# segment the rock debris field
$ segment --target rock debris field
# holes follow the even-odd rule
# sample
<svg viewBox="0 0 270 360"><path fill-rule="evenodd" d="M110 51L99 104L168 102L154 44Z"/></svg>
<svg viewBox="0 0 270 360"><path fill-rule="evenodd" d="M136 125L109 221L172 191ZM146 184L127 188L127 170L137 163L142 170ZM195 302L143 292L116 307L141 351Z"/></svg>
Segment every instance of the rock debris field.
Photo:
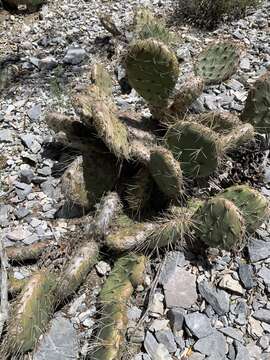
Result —
<svg viewBox="0 0 270 360"><path fill-rule="evenodd" d="M105 142L110 151L103 153L102 134L94 135L95 145L87 144L87 130L79 125L72 140L61 131L62 118L82 124L88 115L87 101L77 106L73 99L95 80L93 65L102 63L112 77L112 95L114 103L108 102L108 109L117 108L122 117L138 123L142 117L147 124L153 124L154 111L128 82L122 59L127 50L134 14L138 6L148 6L156 17L165 19L167 26L175 35L173 46L181 71L177 82L186 82L193 73L193 65L200 52L213 41L232 39L244 48L237 70L228 80L205 87L189 106L188 113L230 112L237 115L243 111L250 87L270 69L270 1L265 1L256 9L250 9L244 17L222 24L214 31L200 30L184 22L176 22L174 1L167 0L87 1L50 0L33 13L9 12L0 6L0 227L2 243L1 256L1 311L4 312L5 268L7 273L8 313L1 335L1 359L65 360L69 359L112 360L270 360L270 225L267 217L253 232L243 235L244 246L233 248L206 247L180 242L163 247L140 244L128 258L113 244L119 216L135 233L124 232L119 234L119 243L124 239L140 241L148 230L154 231L168 206L157 186L150 192L146 191L149 172L132 160L116 156L115 144L110 142L111 133ZM239 146L222 162L222 166L207 182L188 179L180 201L187 201L185 195L205 199L234 184L248 184L264 195L264 200L270 197L269 140L267 136L263 146L257 138L245 147ZM127 196L124 188L128 182L131 194L136 186L129 178L145 180L142 203L150 202L154 214L138 214L141 203ZM72 277L72 272L89 251L92 257L87 263L87 269ZM95 160L87 166L84 147L98 146L102 152L93 152ZM105 29L109 14L114 23L116 36ZM92 187L87 194L84 176L88 171ZM264 100L270 110L270 84ZM163 126L152 131L164 136ZM143 129L150 143L154 137ZM105 28L99 17L106 14ZM110 211L117 214L111 225ZM123 218L122 211L132 219ZM6 267L3 253L8 257ZM124 243L122 250L129 250Z"/></svg>

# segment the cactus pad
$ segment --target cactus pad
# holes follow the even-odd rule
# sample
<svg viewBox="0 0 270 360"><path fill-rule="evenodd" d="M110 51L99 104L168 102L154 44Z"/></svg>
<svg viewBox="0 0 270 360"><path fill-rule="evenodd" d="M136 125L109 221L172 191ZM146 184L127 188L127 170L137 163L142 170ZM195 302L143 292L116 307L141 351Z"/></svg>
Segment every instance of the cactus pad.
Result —
<svg viewBox="0 0 270 360"><path fill-rule="evenodd" d="M230 132L224 136L220 138L220 145L222 149L224 152L232 150L238 149L238 147L243 145L255 139L255 134L254 127L250 124L246 123L248 124L242 124L236 127Z"/></svg>
<svg viewBox="0 0 270 360"><path fill-rule="evenodd" d="M179 75L179 68L177 59L174 53L163 43L152 39L138 41L134 45L130 45L125 61L128 79L131 86L144 98L146 102L153 106L162 107L166 107L168 103L168 100L173 91Z"/></svg>
<svg viewBox="0 0 270 360"><path fill-rule="evenodd" d="M236 185L231 187L230 187L220 193L221 197L231 201L239 208L243 215L245 219L247 231L251 233L255 232L257 228L261 225L269 214L269 203L267 199L260 193L256 190L246 185Z"/></svg>
<svg viewBox="0 0 270 360"><path fill-rule="evenodd" d="M235 128L237 126L241 124L239 118L235 115L228 112L210 112L208 113L204 113L190 116L187 120L199 123L200 124L208 127L214 131L218 133L225 134L229 132Z"/></svg>
<svg viewBox="0 0 270 360"><path fill-rule="evenodd" d="M195 222L197 236L208 246L214 248L220 248L226 250L241 248L244 242L245 232L245 222L241 213L237 207L232 202L221 197L215 197L217 198L212 198L204 203L195 213L193 217Z"/></svg>
<svg viewBox="0 0 270 360"><path fill-rule="evenodd" d="M175 158L180 161L182 170L185 176L202 177L206 177L215 171L218 165L219 155L219 147L216 134L210 129L199 124L191 122L180 121L170 127L166 135L166 141L169 148L172 152Z"/></svg>
<svg viewBox="0 0 270 360"><path fill-rule="evenodd" d="M98 348L93 355L93 359L98 360L117 360L121 358L121 347L124 340L128 322L127 313L127 303L133 292L135 287L143 282L146 259L145 257L131 254L118 259L112 272L107 279L100 293L100 302L103 307L102 309L103 319L101 319L101 327L97 336L99 340Z"/></svg>
<svg viewBox="0 0 270 360"><path fill-rule="evenodd" d="M108 72L105 68L103 64L97 63L92 67L91 72L91 78L94 84L99 87L99 88L104 94L105 95L109 97L112 96L112 80L110 75Z"/></svg>
<svg viewBox="0 0 270 360"><path fill-rule="evenodd" d="M55 276L46 271L40 271L33 275L25 286L18 300L14 304L9 322L7 328L7 336L4 341L3 349L9 354L13 354L15 355L22 354L33 349L39 337L42 333L47 325L53 312L55 304L55 292L57 285L57 280Z"/></svg>
<svg viewBox="0 0 270 360"><path fill-rule="evenodd" d="M236 71L238 67L240 59L240 51L239 46L232 42L225 41L212 44L204 51L200 54L195 65L195 71L196 75L202 77L207 85L213 84L217 84L231 77Z"/></svg>
<svg viewBox="0 0 270 360"><path fill-rule="evenodd" d="M248 122L252 124L258 132L265 133L270 133L270 72L267 72L256 81L254 85L249 92L248 96L244 110L242 114L242 119L244 122Z"/></svg>
<svg viewBox="0 0 270 360"><path fill-rule="evenodd" d="M159 188L164 194L170 198L174 199L178 199L181 195L183 190L183 179L180 164L177 160L175 160L172 153L168 150L162 147L156 147L151 151L150 164L150 171L152 176L157 184Z"/></svg>

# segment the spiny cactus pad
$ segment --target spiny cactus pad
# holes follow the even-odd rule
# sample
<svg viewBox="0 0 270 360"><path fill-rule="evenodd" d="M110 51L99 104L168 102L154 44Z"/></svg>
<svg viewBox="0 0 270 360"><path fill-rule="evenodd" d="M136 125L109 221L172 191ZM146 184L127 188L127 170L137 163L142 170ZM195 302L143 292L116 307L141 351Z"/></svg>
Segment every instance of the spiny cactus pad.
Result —
<svg viewBox="0 0 270 360"><path fill-rule="evenodd" d="M56 277L52 274L46 271L40 271L33 275L25 286L18 300L14 304L11 313L7 328L7 335L4 341L3 348L7 353L7 354L14 355L22 354L33 349L39 337L42 333L47 325L53 312L55 304L55 291L58 283Z"/></svg>
<svg viewBox="0 0 270 360"><path fill-rule="evenodd" d="M251 233L255 232L259 226L263 223L267 216L269 216L269 203L267 199L260 193L256 190L246 185L236 185L228 188L219 194L221 197L231 201L240 209L245 219L246 227L247 231Z"/></svg>
<svg viewBox="0 0 270 360"><path fill-rule="evenodd" d="M159 188L164 194L170 198L174 199L178 199L181 195L183 191L183 180L181 168L180 163L174 159L173 154L168 150L162 147L155 147L151 152L150 163L149 165L151 174L157 184Z"/></svg>
<svg viewBox="0 0 270 360"><path fill-rule="evenodd" d="M196 212L193 217L195 224L197 236L208 246L214 248L220 248L226 250L241 248L244 242L245 230L245 222L240 211L232 202L221 197L216 197L204 202L204 203Z"/></svg>
<svg viewBox="0 0 270 360"><path fill-rule="evenodd" d="M242 119L244 122L248 122L252 124L258 132L267 134L270 133L270 72L267 72L256 81L254 85L249 92L248 96L244 110L242 114Z"/></svg>
<svg viewBox="0 0 270 360"><path fill-rule="evenodd" d="M144 256L139 256L132 254L119 258L116 263L113 270L106 281L101 291L99 299L102 306L102 316L100 330L97 335L98 341L98 349L93 354L93 359L98 360L118 360L121 356L121 346L124 340L126 330L128 321L127 316L127 302L131 296L134 290L134 288L143 282L146 259Z"/></svg>
<svg viewBox="0 0 270 360"><path fill-rule="evenodd" d="M147 238L152 231L155 227L154 223L135 222L125 215L122 215L116 220L113 227L110 232L105 239L106 246L113 250L118 251L124 251L133 249L139 247L143 247Z"/></svg>
<svg viewBox="0 0 270 360"><path fill-rule="evenodd" d="M217 84L231 77L236 71L238 67L240 59L240 51L239 46L232 42L226 41L212 44L204 51L200 54L195 65L195 72L197 76L201 76L205 81L206 84Z"/></svg>
<svg viewBox="0 0 270 360"><path fill-rule="evenodd" d="M220 146L223 152L234 150L243 145L255 139L255 133L254 128L251 124L245 123L247 124L242 124L234 128L232 131L220 138Z"/></svg>
<svg viewBox="0 0 270 360"><path fill-rule="evenodd" d="M88 242L82 246L77 249L73 256L64 268L60 276L59 285L60 285L57 290L57 296L60 302L72 295L79 287L91 269L97 261L99 250L97 244L94 242Z"/></svg>
<svg viewBox="0 0 270 360"><path fill-rule="evenodd" d="M98 63L94 65L93 66L91 70L91 78L94 84L99 87L99 88L105 95L109 97L112 96L112 80L110 75L102 63Z"/></svg>
<svg viewBox="0 0 270 360"><path fill-rule="evenodd" d="M129 83L150 105L160 107L167 107L168 100L173 91L179 75L179 68L177 59L174 53L163 43L152 39L145 40L141 40L130 46L125 61L126 69Z"/></svg>
<svg viewBox="0 0 270 360"><path fill-rule="evenodd" d="M187 118L188 121L192 121L208 127L214 131L218 133L224 134L229 132L235 128L237 126L241 124L239 118L235 115L228 112L211 112L207 113L204 113L196 115L193 115Z"/></svg>
<svg viewBox="0 0 270 360"><path fill-rule="evenodd" d="M204 177L209 175L215 171L218 165L219 155L219 150L217 136L212 130L199 124L191 122L180 121L170 127L166 135L166 141L169 148L172 152L175 158L180 161L183 173L187 176L200 177Z"/></svg>

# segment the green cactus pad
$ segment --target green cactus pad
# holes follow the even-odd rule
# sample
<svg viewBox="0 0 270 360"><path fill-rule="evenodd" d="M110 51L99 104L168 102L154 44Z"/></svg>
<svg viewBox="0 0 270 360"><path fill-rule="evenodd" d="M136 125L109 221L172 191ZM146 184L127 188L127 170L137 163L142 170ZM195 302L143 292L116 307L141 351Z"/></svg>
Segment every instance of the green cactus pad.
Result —
<svg viewBox="0 0 270 360"><path fill-rule="evenodd" d="M98 63L94 65L93 66L91 70L91 78L94 84L99 87L99 88L106 96L111 97L112 95L112 80L110 75L102 63Z"/></svg>
<svg viewBox="0 0 270 360"><path fill-rule="evenodd" d="M182 170L185 176L200 177L206 177L215 171L218 166L219 156L219 146L217 136L212 130L202 125L191 122L181 121L170 127L166 135L166 141L169 148L172 152L175 158L180 161Z"/></svg>
<svg viewBox="0 0 270 360"><path fill-rule="evenodd" d="M147 208L148 208L153 188L153 180L148 169L144 167L137 172L135 176L131 179L127 185L126 194L126 200L131 211L133 215L138 216Z"/></svg>
<svg viewBox="0 0 270 360"><path fill-rule="evenodd" d="M146 40L141 40L130 46L125 61L126 69L129 83L150 105L162 108L167 106L169 98L173 91L179 75L179 67L177 59L174 53L163 43L152 39L148 39Z"/></svg>
<svg viewBox="0 0 270 360"><path fill-rule="evenodd" d="M174 34L167 29L165 22L155 17L152 10L143 7L138 9L135 13L134 20L133 22L135 38L142 39L150 39L148 38L155 39L161 41L166 44L168 44L172 42L174 38Z"/></svg>
<svg viewBox="0 0 270 360"><path fill-rule="evenodd" d="M249 92L248 96L244 110L242 114L242 119L244 122L248 122L252 124L258 132L263 133L270 134L270 72L267 72L256 81L254 85Z"/></svg>
<svg viewBox="0 0 270 360"><path fill-rule="evenodd" d="M164 194L170 198L174 199L178 199L182 195L183 189L183 179L180 164L177 160L175 160L172 153L168 150L162 147L155 147L151 152L150 163L149 165L151 174L157 184L159 188Z"/></svg>
<svg viewBox="0 0 270 360"><path fill-rule="evenodd" d="M217 84L231 77L236 71L238 67L240 59L240 50L239 46L232 42L225 41L212 44L204 51L200 54L195 65L195 71L196 75L202 77L207 85L213 84Z"/></svg>
<svg viewBox="0 0 270 360"><path fill-rule="evenodd" d="M256 190L246 185L236 185L228 188L219 194L221 197L231 201L239 208L243 215L245 219L246 227L247 231L251 233L255 232L259 226L263 223L269 214L269 203L267 199L260 193Z"/></svg>
<svg viewBox="0 0 270 360"><path fill-rule="evenodd" d="M46 271L40 271L33 275L25 286L19 298L13 305L10 318L7 327L7 335L4 340L3 349L7 354L14 355L22 354L33 349L39 337L43 332L49 321L54 309L55 303L55 291L58 283L55 276Z"/></svg>
<svg viewBox="0 0 270 360"><path fill-rule="evenodd" d="M118 217L118 218L115 222L113 227L105 239L106 246L113 250L118 251L124 251L133 249L137 247L143 246L146 240L151 232L155 227L155 225L151 223L145 223L135 222L128 217L123 215Z"/></svg>
<svg viewBox="0 0 270 360"><path fill-rule="evenodd" d="M188 121L192 121L208 127L212 130L218 133L225 134L229 132L239 125L241 124L239 118L235 115L228 112L210 112L203 114L193 115L187 118Z"/></svg>
<svg viewBox="0 0 270 360"><path fill-rule="evenodd" d="M189 79L186 83L182 84L180 89L175 95L173 101L173 103L170 108L170 112L174 117L177 116L184 116L188 109L197 98L202 94L204 87L204 81L203 79L199 77Z"/></svg>
<svg viewBox="0 0 270 360"><path fill-rule="evenodd" d="M215 197L217 198L212 198L204 203L195 213L193 217L195 224L197 236L208 246L214 248L218 248L226 250L231 250L241 248L244 242L245 232L245 221L240 211L232 202L221 197Z"/></svg>
<svg viewBox="0 0 270 360"><path fill-rule="evenodd" d="M145 256L138 256L134 254L131 254L118 259L111 273L107 279L100 293L99 299L102 306L102 316L100 330L97 335L99 341L98 348L93 354L93 358L96 360L117 360L121 358L121 347L124 341L126 331L128 322L127 315L127 303L131 296L134 290L134 288L143 283L146 260Z"/></svg>
<svg viewBox="0 0 270 360"><path fill-rule="evenodd" d="M99 251L98 246L95 242L89 242L78 248L70 260L64 268L60 276L59 283L60 285L57 290L57 296L61 304L61 302L65 299L74 294L88 274L91 269L97 261Z"/></svg>

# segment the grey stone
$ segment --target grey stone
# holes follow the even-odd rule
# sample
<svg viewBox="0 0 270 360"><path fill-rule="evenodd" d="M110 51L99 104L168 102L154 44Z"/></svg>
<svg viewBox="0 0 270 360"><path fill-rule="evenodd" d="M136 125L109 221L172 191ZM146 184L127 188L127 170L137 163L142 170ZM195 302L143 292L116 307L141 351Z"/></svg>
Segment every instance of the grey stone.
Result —
<svg viewBox="0 0 270 360"><path fill-rule="evenodd" d="M9 221L9 207L8 205L0 204L0 226L7 226Z"/></svg>
<svg viewBox="0 0 270 360"><path fill-rule="evenodd" d="M230 327L225 327L218 330L227 336L240 342L243 342L243 334L240 330Z"/></svg>
<svg viewBox="0 0 270 360"><path fill-rule="evenodd" d="M27 112L28 117L33 121L38 121L41 115L41 111L42 109L40 104L36 104L34 105L33 105L31 109Z"/></svg>
<svg viewBox="0 0 270 360"><path fill-rule="evenodd" d="M24 134L26 135L21 135L21 139L24 145L31 150L34 154L38 153L41 149L41 146L38 141L37 141L35 136L31 134Z"/></svg>
<svg viewBox="0 0 270 360"><path fill-rule="evenodd" d="M28 194L30 194L32 191L32 187L31 185L19 182L15 181L17 182L14 182L15 190L16 193L19 198L19 199L24 200Z"/></svg>
<svg viewBox="0 0 270 360"><path fill-rule="evenodd" d="M269 347L270 343L270 339L269 336L263 335L265 336L263 336L260 338L258 343L260 347L264 350L265 350Z"/></svg>
<svg viewBox="0 0 270 360"><path fill-rule="evenodd" d="M79 48L74 48L74 47L68 49L63 60L64 63L74 65L80 64L86 57L86 53L85 49Z"/></svg>
<svg viewBox="0 0 270 360"><path fill-rule="evenodd" d="M134 307L129 308L127 313L128 317L129 320L132 321L138 321L140 318L142 314L142 310L135 306L132 306Z"/></svg>
<svg viewBox="0 0 270 360"><path fill-rule="evenodd" d="M99 274L103 276L110 272L111 268L109 264L104 261L99 261L95 266L98 273Z"/></svg>
<svg viewBox="0 0 270 360"><path fill-rule="evenodd" d="M178 332L178 331L182 330L183 326L184 318L184 313L183 309L182 309L173 308L168 311L167 316L170 321L171 326L174 332Z"/></svg>
<svg viewBox="0 0 270 360"><path fill-rule="evenodd" d="M238 341L234 341L234 344L236 352L236 356L235 360L251 360L249 356L248 350L247 350L245 346L244 346L240 343Z"/></svg>
<svg viewBox="0 0 270 360"><path fill-rule="evenodd" d="M253 262L255 262L266 259L269 257L270 257L270 241L268 242L258 239L252 239L249 241L248 248L250 259Z"/></svg>
<svg viewBox="0 0 270 360"><path fill-rule="evenodd" d="M156 332L155 335L158 342L162 344L167 348L170 353L174 353L177 349L177 347L176 343L174 339L174 336L171 330L169 329L164 329L166 330L161 330Z"/></svg>
<svg viewBox="0 0 270 360"><path fill-rule="evenodd" d="M246 71L250 70L250 65L251 67L250 62L251 61L247 58L243 58L240 63L240 68L245 71Z"/></svg>
<svg viewBox="0 0 270 360"><path fill-rule="evenodd" d="M246 264L240 264L239 267L239 276L242 283L245 288L245 289L249 290L253 288L255 286L253 278L253 273L252 268L250 265Z"/></svg>
<svg viewBox="0 0 270 360"><path fill-rule="evenodd" d="M229 274L225 274L219 283L219 287L220 287L231 292L239 295L243 295L244 291L242 287L238 281L232 278L233 277Z"/></svg>
<svg viewBox="0 0 270 360"><path fill-rule="evenodd" d="M193 335L200 339L209 335L213 332L213 328L212 327L209 319L206 315L196 312L185 315L185 321L186 325Z"/></svg>
<svg viewBox="0 0 270 360"><path fill-rule="evenodd" d="M77 359L79 350L77 335L76 331L70 320L66 319L62 314L59 314L52 320L50 329L47 332L41 339L38 344L37 348L33 356L33 360L56 360Z"/></svg>
<svg viewBox="0 0 270 360"><path fill-rule="evenodd" d="M165 300L168 308L177 307L189 308L191 306L195 303L197 299L196 280L195 276L184 269L178 268L175 272L170 278L168 282L164 286Z"/></svg>
<svg viewBox="0 0 270 360"><path fill-rule="evenodd" d="M162 270L160 274L159 281L160 284L164 285L168 282L170 278L175 272L177 268L177 266L183 266L185 262L185 258L183 252L173 251L168 253L166 256L165 262Z"/></svg>
<svg viewBox="0 0 270 360"><path fill-rule="evenodd" d="M265 266L264 266L259 270L258 275L260 277L261 277L266 285L270 285L270 269Z"/></svg>
<svg viewBox="0 0 270 360"><path fill-rule="evenodd" d="M246 346L246 347L248 351L250 359L252 360L256 360L261 358L260 357L262 351L255 343L251 342Z"/></svg>
<svg viewBox="0 0 270 360"><path fill-rule="evenodd" d="M222 315L228 313L229 311L229 296L225 291L217 289L205 281L203 281L198 284L199 291L202 297L211 305L214 310L218 315Z"/></svg>
<svg viewBox="0 0 270 360"><path fill-rule="evenodd" d="M48 56L40 60L38 65L41 70L51 70L56 67L57 67L58 63L58 61L52 56Z"/></svg>
<svg viewBox="0 0 270 360"><path fill-rule="evenodd" d="M3 142L12 142L13 140L12 136L12 132L10 130L4 129L2 130L0 130L0 143Z"/></svg>
<svg viewBox="0 0 270 360"><path fill-rule="evenodd" d="M28 231L27 229L18 227L18 228L11 231L6 234L7 238L12 241L21 241L32 235L32 232Z"/></svg>
<svg viewBox="0 0 270 360"><path fill-rule="evenodd" d="M215 330L212 334L197 341L194 346L194 350L208 356L213 355L224 357L226 354L228 350L227 344L224 336L219 332Z"/></svg>
<svg viewBox="0 0 270 360"><path fill-rule="evenodd" d="M28 184L30 184L32 181L34 177L34 174L32 170L30 169L23 169L22 171L21 169L20 175L19 177L21 182Z"/></svg>
<svg viewBox="0 0 270 360"><path fill-rule="evenodd" d="M30 210L24 207L18 207L15 211L15 213L14 211L16 217L18 218L16 219L21 219L25 217L30 214Z"/></svg>
<svg viewBox="0 0 270 360"><path fill-rule="evenodd" d="M30 245L39 240L39 236L37 234L33 234L29 236L22 240L22 242L26 245Z"/></svg>
<svg viewBox="0 0 270 360"><path fill-rule="evenodd" d="M159 344L153 335L148 331L146 334L144 342L144 347L148 354L152 360L172 360L171 356L170 356L169 352L163 344Z"/></svg>
<svg viewBox="0 0 270 360"><path fill-rule="evenodd" d="M256 319L260 321L262 321L266 323L270 324L270 310L266 309L260 309L256 311L255 311L252 316Z"/></svg>
<svg viewBox="0 0 270 360"><path fill-rule="evenodd" d="M48 166L46 166L42 168L37 170L38 174L42 176L50 176L51 174L51 168Z"/></svg>
<svg viewBox="0 0 270 360"><path fill-rule="evenodd" d="M188 360L204 360L205 358L205 356L204 355L197 352L193 352L191 356L190 356Z"/></svg>

